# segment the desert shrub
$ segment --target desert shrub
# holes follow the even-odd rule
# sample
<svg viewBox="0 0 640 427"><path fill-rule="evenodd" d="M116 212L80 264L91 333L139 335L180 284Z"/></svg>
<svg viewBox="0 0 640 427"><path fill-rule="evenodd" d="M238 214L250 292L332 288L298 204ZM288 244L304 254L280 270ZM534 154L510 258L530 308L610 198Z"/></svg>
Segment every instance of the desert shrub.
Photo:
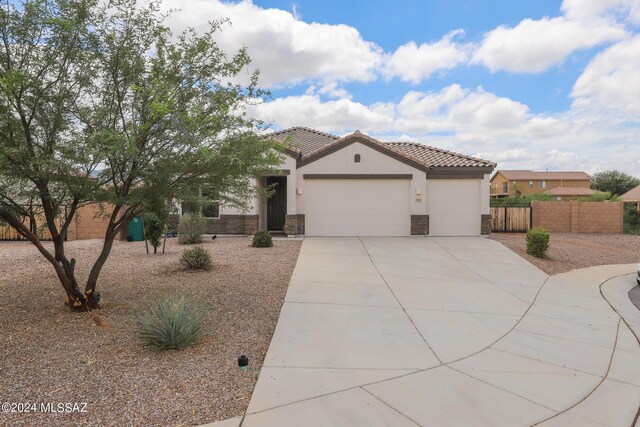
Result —
<svg viewBox="0 0 640 427"><path fill-rule="evenodd" d="M200 269L209 270L212 266L212 262L210 254L208 251L200 247L195 247L191 249L186 249L183 253L180 259L180 263L184 268L191 269Z"/></svg>
<svg viewBox="0 0 640 427"><path fill-rule="evenodd" d="M619 197L614 195L610 192L604 192L598 191L596 190L592 196L584 198L580 198L577 200L581 201L594 202L615 201L619 201L620 199Z"/></svg>
<svg viewBox="0 0 640 427"><path fill-rule="evenodd" d="M549 238L550 240L549 232L543 228L536 227L529 230L526 235L526 252L529 254L539 258L544 258L544 257L549 246Z"/></svg>
<svg viewBox="0 0 640 427"><path fill-rule="evenodd" d="M490 201L490 205L493 207L516 206L530 206L532 201L550 201L555 200L555 197L549 194L541 193L534 194L522 197L493 198Z"/></svg>
<svg viewBox="0 0 640 427"><path fill-rule="evenodd" d="M144 311L137 315L136 320L138 337L147 345L159 349L181 349L193 344L197 339L202 327L203 307L195 301L179 294L174 294L159 298Z"/></svg>
<svg viewBox="0 0 640 427"><path fill-rule="evenodd" d="M270 233L266 230L260 230L254 235L252 243L252 247L273 247L272 237Z"/></svg>
<svg viewBox="0 0 640 427"><path fill-rule="evenodd" d="M636 203L624 203L624 234L640 235L640 212L637 208Z"/></svg>
<svg viewBox="0 0 640 427"><path fill-rule="evenodd" d="M178 244L192 244L201 243L204 229L204 220L199 214L186 214L181 217L178 227Z"/></svg>

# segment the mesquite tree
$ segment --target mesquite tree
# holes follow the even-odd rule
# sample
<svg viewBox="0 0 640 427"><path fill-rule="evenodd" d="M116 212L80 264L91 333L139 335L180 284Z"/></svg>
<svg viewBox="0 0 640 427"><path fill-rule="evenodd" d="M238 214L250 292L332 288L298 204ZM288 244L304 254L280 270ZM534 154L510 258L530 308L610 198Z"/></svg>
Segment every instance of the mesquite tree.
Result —
<svg viewBox="0 0 640 427"><path fill-rule="evenodd" d="M265 96L256 86L257 74L253 73L247 86L236 83L250 62L244 49L229 57L214 43L221 24L214 22L204 35L190 31L174 36L165 25L158 3L140 5L134 0L79 0L25 0L21 5L9 4L0 9L0 217L36 246L54 268L73 310L96 308L100 298L96 290L97 280L119 232L141 211L147 200L173 200L195 188L207 187L207 198L242 208L254 193L253 178L272 171L281 162L278 146L256 134L258 124L245 116L243 107ZM78 282L74 261L65 254L65 237L79 207L98 203L108 221L100 254L89 270L83 291ZM53 249L41 243L37 229L27 226L24 218L41 221L53 241Z"/></svg>

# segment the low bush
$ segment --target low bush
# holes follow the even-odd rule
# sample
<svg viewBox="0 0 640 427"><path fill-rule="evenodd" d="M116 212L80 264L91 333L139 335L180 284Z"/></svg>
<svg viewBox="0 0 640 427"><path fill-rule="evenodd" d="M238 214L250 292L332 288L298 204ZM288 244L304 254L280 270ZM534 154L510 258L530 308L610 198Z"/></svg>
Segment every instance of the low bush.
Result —
<svg viewBox="0 0 640 427"><path fill-rule="evenodd" d="M265 230L260 230L254 235L252 243L252 247L272 247L273 243L271 234Z"/></svg>
<svg viewBox="0 0 640 427"><path fill-rule="evenodd" d="M549 242L550 236L548 231L543 228L532 228L527 232L526 237L526 252L529 254L539 258L544 258L547 250L549 246Z"/></svg>
<svg viewBox="0 0 640 427"><path fill-rule="evenodd" d="M144 311L137 315L137 336L148 346L163 350L168 349L181 349L191 345L196 341L201 330L204 310L201 304L184 296L177 294L159 298Z"/></svg>
<svg viewBox="0 0 640 427"><path fill-rule="evenodd" d="M181 217L178 227L178 244L194 244L201 243L204 229L204 220L199 214L186 214Z"/></svg>
<svg viewBox="0 0 640 427"><path fill-rule="evenodd" d="M198 269L209 270L212 266L212 262L210 254L208 251L200 247L195 247L191 249L186 249L183 253L180 259L180 263L184 268L191 269Z"/></svg>
<svg viewBox="0 0 640 427"><path fill-rule="evenodd" d="M624 203L624 234L640 235L640 211L635 203Z"/></svg>
<svg viewBox="0 0 640 427"><path fill-rule="evenodd" d="M519 197L493 198L491 198L490 203L491 207L507 207L511 206L522 207L526 207L530 206L532 201L536 200L539 201L550 201L555 200L555 197L551 195L543 193L538 193L527 196Z"/></svg>

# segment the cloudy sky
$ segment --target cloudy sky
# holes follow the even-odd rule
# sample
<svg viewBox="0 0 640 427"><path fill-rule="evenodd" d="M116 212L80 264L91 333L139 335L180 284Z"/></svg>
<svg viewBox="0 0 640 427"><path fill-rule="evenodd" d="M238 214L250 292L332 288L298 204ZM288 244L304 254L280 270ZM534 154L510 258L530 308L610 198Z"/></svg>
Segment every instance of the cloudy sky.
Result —
<svg viewBox="0 0 640 427"><path fill-rule="evenodd" d="M231 21L218 36L218 43L230 52L245 45L261 75L261 86L272 90L272 99L251 110L252 115L272 123L273 130L301 125L340 135L358 130L384 140L411 140L497 161L500 168L598 171L615 168L640 177L640 0L540 0L525 2L509 0L349 0L295 0L250 0L230 2L214 0L165 0L166 6L181 10L170 17L169 23L176 31L189 26L203 28L209 20L227 18Z"/></svg>

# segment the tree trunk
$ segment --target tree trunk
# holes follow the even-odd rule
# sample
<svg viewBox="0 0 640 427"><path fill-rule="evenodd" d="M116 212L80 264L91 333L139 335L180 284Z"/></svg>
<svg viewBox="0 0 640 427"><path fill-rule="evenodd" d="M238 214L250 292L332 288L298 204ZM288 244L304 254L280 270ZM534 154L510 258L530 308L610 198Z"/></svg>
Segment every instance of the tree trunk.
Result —
<svg viewBox="0 0 640 427"><path fill-rule="evenodd" d="M2 215L3 218L20 234L31 242L38 250L52 265L67 295L67 303L72 310L79 311L86 310L86 299L84 294L80 291L74 274L75 260L68 261L64 254L64 244L63 239L60 235L54 234L54 254L51 254L42 244L35 233L27 227L17 218L11 215Z"/></svg>
<svg viewBox="0 0 640 427"><path fill-rule="evenodd" d="M103 246L100 254L92 267L85 288L85 294L89 308L97 307L100 300L100 294L96 292L97 281L100 273L110 254L115 238L126 224L140 212L133 208L129 208L119 217L120 210L122 209L122 205L116 205L113 210L106 230Z"/></svg>
<svg viewBox="0 0 640 427"><path fill-rule="evenodd" d="M111 225L109 225L105 238L102 249L91 270L85 288L85 294L88 300L90 298L89 306L93 305L97 306L100 299L100 294L95 292L97 284L98 277L103 267L107 260L113 245L115 234L113 231L110 232Z"/></svg>

